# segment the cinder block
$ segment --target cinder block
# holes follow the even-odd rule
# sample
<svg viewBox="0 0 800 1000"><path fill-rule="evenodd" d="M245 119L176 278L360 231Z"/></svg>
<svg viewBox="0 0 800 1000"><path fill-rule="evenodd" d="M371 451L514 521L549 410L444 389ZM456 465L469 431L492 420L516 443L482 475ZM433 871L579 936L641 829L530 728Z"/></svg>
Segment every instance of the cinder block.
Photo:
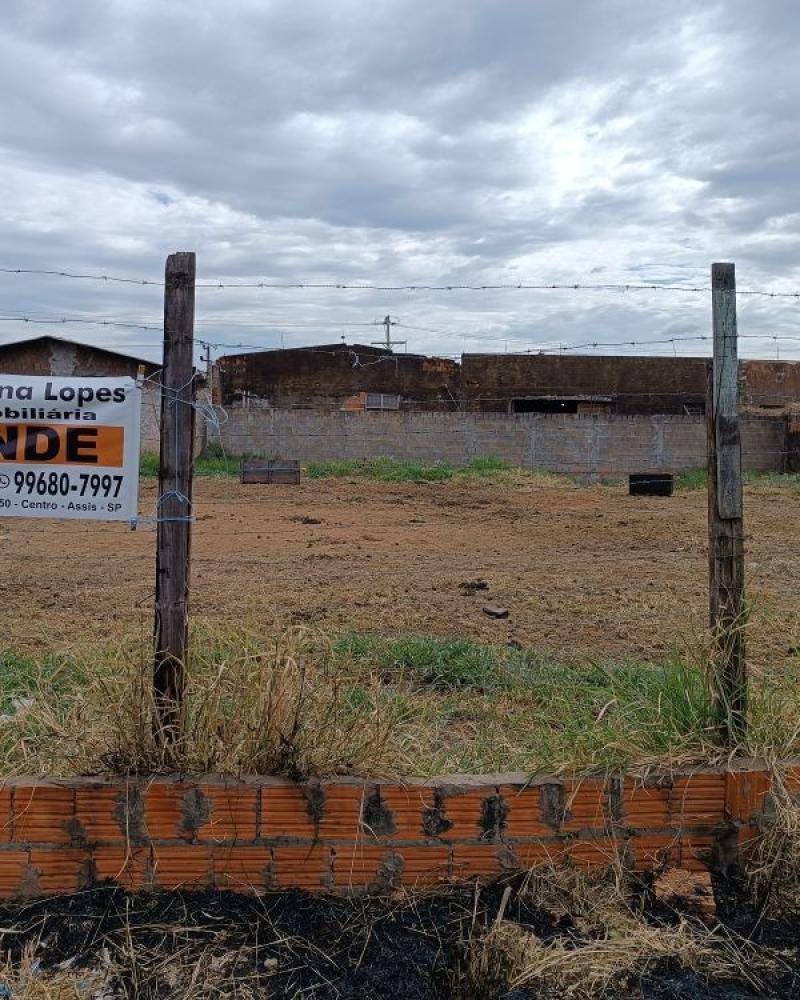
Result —
<svg viewBox="0 0 800 1000"><path fill-rule="evenodd" d="M14 842L70 845L76 832L75 821L75 793L73 788L54 784L37 783L15 786L13 798L13 818Z"/></svg>

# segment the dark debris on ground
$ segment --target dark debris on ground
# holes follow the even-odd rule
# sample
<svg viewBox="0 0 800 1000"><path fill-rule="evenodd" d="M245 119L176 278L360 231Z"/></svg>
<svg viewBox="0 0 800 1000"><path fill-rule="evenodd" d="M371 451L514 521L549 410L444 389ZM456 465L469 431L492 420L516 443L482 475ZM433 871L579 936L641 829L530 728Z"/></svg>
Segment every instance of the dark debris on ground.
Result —
<svg viewBox="0 0 800 1000"><path fill-rule="evenodd" d="M223 997L223 982L242 984L241 996L283 1000L478 1000L459 991L469 941L492 926L502 906L504 919L518 923L544 940L577 936L570 918L557 919L516 892L519 883L504 882L478 889L470 884L415 895L340 897L290 890L257 896L226 892L154 892L131 895L116 887L98 888L71 896L0 905L0 949L15 964L28 948L34 945L43 970L61 967L96 969L102 962L115 971L110 986L103 995L109 999L161 1000L173 996ZM800 996L797 923L780 925L764 920L744 902L740 885L725 883L716 885L720 919L738 935L795 951L763 993L744 983L711 981L665 962L651 969L630 996L650 1000L777 1000ZM483 997L479 1000L553 1000L552 995L516 989L501 997ZM203 984L204 991L188 994L181 974ZM669 915L651 912L651 920L669 922ZM643 889L642 903L647 908L647 892Z"/></svg>

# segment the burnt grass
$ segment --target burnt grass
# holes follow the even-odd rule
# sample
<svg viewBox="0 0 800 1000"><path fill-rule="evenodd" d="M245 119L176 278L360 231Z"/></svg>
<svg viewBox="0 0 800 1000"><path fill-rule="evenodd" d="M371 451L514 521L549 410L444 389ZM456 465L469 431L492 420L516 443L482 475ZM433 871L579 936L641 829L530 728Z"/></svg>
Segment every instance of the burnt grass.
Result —
<svg viewBox="0 0 800 1000"><path fill-rule="evenodd" d="M230 996L219 976L248 986L244 996L285 1000L489 1000L555 1000L558 994L550 991L464 992L463 975L470 939L480 936L496 920L506 886L513 887L502 915L549 941L559 938L574 942L578 961L581 939L568 916L558 919L517 893L520 880L505 880L482 888L466 885L415 895L342 897L287 890L258 896L216 891L149 892L132 895L116 887L100 887L73 895L0 905L0 950L15 964L31 946L43 972L65 965L73 969L95 969L109 959L116 972L103 997L148 1000L173 996ZM800 921L763 920L734 880L716 881L719 922L754 944L781 950L779 968L759 993L746 981L711 980L665 961L656 966L631 989L613 995L615 1000L746 1000L800 997ZM644 915L654 924L672 925L681 915L655 905L644 883L638 896ZM199 993L186 993L189 972L180 989L174 979L176 968L200 964Z"/></svg>

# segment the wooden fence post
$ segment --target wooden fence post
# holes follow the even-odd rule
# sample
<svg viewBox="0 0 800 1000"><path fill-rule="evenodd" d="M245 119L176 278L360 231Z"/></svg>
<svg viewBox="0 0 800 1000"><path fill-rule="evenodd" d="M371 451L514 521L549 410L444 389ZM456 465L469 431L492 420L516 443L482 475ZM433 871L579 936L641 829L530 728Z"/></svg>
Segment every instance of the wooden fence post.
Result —
<svg viewBox="0 0 800 1000"><path fill-rule="evenodd" d="M192 471L194 438L195 396L193 353L194 345L195 253L185 252L169 255L165 268L164 335L161 405L159 495L157 518L154 696L157 715L154 730L161 745L172 746L178 738L186 683L186 665L192 505Z"/></svg>
<svg viewBox="0 0 800 1000"><path fill-rule="evenodd" d="M710 620L713 644L711 681L721 739L730 747L740 743L746 734L747 678L745 651L745 632L743 504L741 443L738 416L738 364L735 271L733 263L714 263L712 267L713 352L707 408L708 434L708 493L710 592Z"/></svg>

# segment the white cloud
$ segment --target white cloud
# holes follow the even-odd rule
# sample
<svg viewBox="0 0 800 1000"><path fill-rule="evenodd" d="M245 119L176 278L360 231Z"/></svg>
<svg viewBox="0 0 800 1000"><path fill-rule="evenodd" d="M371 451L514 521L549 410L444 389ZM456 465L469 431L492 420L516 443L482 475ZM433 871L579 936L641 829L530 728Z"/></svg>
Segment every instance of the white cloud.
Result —
<svg viewBox="0 0 800 1000"><path fill-rule="evenodd" d="M608 281L705 284L712 259L735 259L741 285L798 288L796 169L800 132L796 110L798 32L790 0L725 0L700 8L689 0L605 0L424 3L420 0L307 2L232 0L228 3L78 0L70 5L6 0L0 20L0 82L4 89L0 173L5 206L0 220L0 264L160 277L164 256L172 249L196 249L202 276L293 281L372 280L387 284ZM407 332L411 349L435 351L657 338L708 332L708 297L639 293L382 293L201 290L197 328L219 341L275 344L350 338L363 329L344 324L377 321L388 311L419 330ZM0 307L5 314L104 315L158 321L161 306L153 289L0 276ZM794 334L796 306L778 299L743 303L742 324L766 339L747 341L747 353L776 350L770 336ZM122 347L146 335L86 329L85 337ZM0 336L9 339L33 328L3 323Z"/></svg>

